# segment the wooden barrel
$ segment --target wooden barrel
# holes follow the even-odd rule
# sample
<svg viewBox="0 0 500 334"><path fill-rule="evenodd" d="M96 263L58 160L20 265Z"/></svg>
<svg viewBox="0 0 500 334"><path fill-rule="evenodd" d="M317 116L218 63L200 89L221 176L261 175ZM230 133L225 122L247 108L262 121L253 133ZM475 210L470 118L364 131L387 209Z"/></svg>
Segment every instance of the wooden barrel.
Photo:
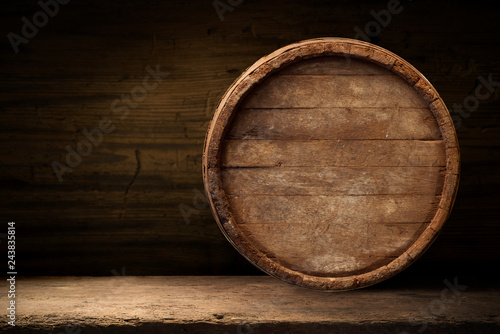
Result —
<svg viewBox="0 0 500 334"><path fill-rule="evenodd" d="M385 49L365 42L341 38L323 38L300 42L284 47L261 59L245 71L226 92L217 107L206 137L203 158L203 170L205 189L214 215L223 233L238 251L252 263L267 273L290 283L310 288L344 290L367 286L391 277L408 266L426 250L436 237L452 208L458 186L459 172L459 149L453 122L443 101L428 80L406 61Z"/></svg>

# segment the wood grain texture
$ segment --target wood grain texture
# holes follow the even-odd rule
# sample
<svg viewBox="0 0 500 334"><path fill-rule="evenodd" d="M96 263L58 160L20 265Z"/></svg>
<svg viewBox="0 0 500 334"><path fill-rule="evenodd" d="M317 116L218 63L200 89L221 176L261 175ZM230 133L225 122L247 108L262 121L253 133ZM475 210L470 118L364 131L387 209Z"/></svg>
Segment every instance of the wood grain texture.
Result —
<svg viewBox="0 0 500 334"><path fill-rule="evenodd" d="M371 107L359 108L327 108L259 109L240 109L238 117L234 120L235 124L230 130L229 138L236 139L307 139L313 138L318 139L414 139L429 140L442 138L435 119L428 108L399 108L395 110L387 107L375 108Z"/></svg>
<svg viewBox="0 0 500 334"><path fill-rule="evenodd" d="M6 36L10 32L21 33L23 15L30 19L40 8L36 1L15 0L3 3L0 24L3 41L0 45L0 213L4 220L18 220L18 255L25 275L112 275L111 270L125 267L129 275L261 274L228 244L207 207L191 215L188 226L178 207L181 202L193 208L194 188L203 191L201 154L208 123L218 101L228 87L251 63L280 47L300 40L331 35L354 37L356 25L361 29L373 19L369 12L384 9L388 1L359 3L312 0L247 1L224 15L225 20L221 23L210 1L81 0L62 5L58 14L15 55ZM478 76L500 81L499 13L490 6L459 2L419 0L403 3L404 11L395 16L372 42L400 55L418 68L434 85L451 111L478 88ZM462 167L459 193L452 213L436 241L419 261L422 270L412 271L415 276L437 276L425 265L454 263L450 272L482 261L486 267L500 259L500 202L498 189L500 185L500 97L498 88L465 119L457 131L460 142ZM94 127L101 118L113 116L110 103L143 82L146 66L158 64L170 74L124 121L116 119L117 128L60 184L49 163L65 159L65 147L84 139L81 130ZM124 194L136 170L136 149L140 150L142 169L128 192L125 208ZM372 130L383 138L387 133L359 125L359 135ZM366 118L374 122L375 115L366 113Z"/></svg>
<svg viewBox="0 0 500 334"><path fill-rule="evenodd" d="M300 195L294 196L288 196L284 195L278 196L251 194L253 195L228 195L229 200L236 211L241 213L241 224L273 224L274 222L285 221L291 224L301 224L305 221L309 224L321 224L326 226L334 220L347 229L351 223L356 224L366 221L376 224L380 223L397 224L406 224L430 222L434 216L440 197L433 195L407 195L403 194L393 195L381 195L377 196L367 195L351 196L347 195L315 196ZM286 210L273 210L273 206L286 208ZM248 206L253 200L259 203L259 205Z"/></svg>
<svg viewBox="0 0 500 334"><path fill-rule="evenodd" d="M442 141L438 140L421 141L397 140L325 140L319 139L297 140L292 136L292 140L225 140L225 154L222 158L222 167L304 167L308 166L325 167L333 166L346 167L376 166L381 167L433 167L446 166L445 153Z"/></svg>
<svg viewBox="0 0 500 334"><path fill-rule="evenodd" d="M228 240L246 257L265 272L289 282L310 288L351 289L376 283L405 268L432 243L451 210L456 193L459 167L458 146L446 107L438 103L439 97L430 83L410 65L394 54L369 44L340 38L326 38L300 42L280 49L256 62L230 87L217 108L206 138L204 156L204 177L213 212Z"/></svg>
<svg viewBox="0 0 500 334"><path fill-rule="evenodd" d="M364 107L381 108L390 106L394 108L420 108L425 107L424 101L418 97L417 93L411 86L402 84L402 79L395 74L379 76L367 75L302 75L298 76L292 75L281 75L277 74L264 81L245 101L242 106L246 108L288 108L341 107L360 108Z"/></svg>
<svg viewBox="0 0 500 334"><path fill-rule="evenodd" d="M286 195L292 196L297 195L309 195L313 196L324 195L343 194L355 196L359 195L414 194L441 194L444 180L444 169L439 167L422 167L418 168L406 167L339 167L335 168L306 166L300 167L254 168L226 168L221 171L224 188L227 194Z"/></svg>
<svg viewBox="0 0 500 334"><path fill-rule="evenodd" d="M0 322L0 331L7 333L27 333L72 332L112 334L149 333L238 333L243 332L266 333L312 333L325 334L339 331L350 333L415 331L423 326L420 322L429 321L426 329L431 333L450 332L461 334L476 333L496 333L500 327L498 307L500 292L498 285L462 290L456 299L451 291L445 289L447 298L457 301L449 304L437 318L430 314L424 318L418 317L418 326L409 321L409 316L429 307L429 303L447 287L438 280L439 285L426 287L412 286L411 290L406 287L395 287L333 294L298 288L269 277L241 276L169 276L147 277L27 277L19 280L16 289L23 298L17 300L16 329L4 322ZM7 295L0 295L0 302L4 305L7 301ZM469 281L460 277L457 283L469 285ZM0 286L4 290L9 290L5 280ZM448 280L453 284L453 277Z"/></svg>

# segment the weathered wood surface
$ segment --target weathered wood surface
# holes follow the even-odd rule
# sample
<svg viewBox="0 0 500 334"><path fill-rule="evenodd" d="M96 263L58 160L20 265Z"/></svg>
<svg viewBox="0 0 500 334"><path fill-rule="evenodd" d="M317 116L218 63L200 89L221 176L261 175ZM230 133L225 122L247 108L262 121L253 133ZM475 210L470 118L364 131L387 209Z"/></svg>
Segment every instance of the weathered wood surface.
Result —
<svg viewBox="0 0 500 334"><path fill-rule="evenodd" d="M322 36L354 37L354 29L374 20L369 11L385 9L388 1L360 3L323 1L248 1L224 14L225 20L220 21L210 1L71 1L15 55L5 35L10 32L20 33L23 15L29 18L40 9L36 1L6 1L2 7L0 25L2 40L0 44L0 207L2 219L18 221L18 251L24 274L108 275L124 266L129 274L213 274L259 272L237 254L220 233L207 207L192 215L188 226L177 206L182 203L193 207L193 188L202 191L201 163L202 143L215 105L226 89L247 67L266 54L295 41ZM475 91L479 77L492 73L494 82L499 80L499 12L486 5L440 1L401 2L404 8L373 41L403 57L418 68L437 88L450 110ZM500 224L499 197L500 135L499 90L495 88L489 99L483 100L458 129L462 162L460 189L453 213L436 242L421 259L426 263L437 261L483 261L487 264L500 259ZM84 139L81 130L94 127L104 117L113 116L110 103L142 82L146 65L157 65L169 73L168 77L122 121L116 119L117 128L60 184L49 166L53 160L63 161L66 147ZM141 169L125 198L124 194L137 169L136 149L140 151ZM426 116L405 112L404 116L417 120ZM415 139L427 133L425 128L415 129ZM366 120L374 121L374 115L360 109ZM361 134L376 130L359 125ZM404 119L394 119L393 125L399 128ZM379 131L374 133L382 139L387 134ZM389 138L397 133L389 131Z"/></svg>
<svg viewBox="0 0 500 334"><path fill-rule="evenodd" d="M409 85L402 85L402 79L395 75L354 75L354 73L343 75L282 75L278 74L270 78L252 92L252 97L245 100L242 107L247 108L312 108L317 107L324 108L328 107L339 108L343 107L358 108L366 107L377 108L389 107L394 108L421 108L425 106L423 99L410 98L418 93ZM372 100L366 97L377 97Z"/></svg>
<svg viewBox="0 0 500 334"><path fill-rule="evenodd" d="M500 328L500 293L497 286L480 289L461 277L456 280L461 289L453 293L440 277L429 287L369 289L338 294L303 289L286 284L270 277L240 277L186 276L186 277L57 277L23 278L17 281L17 327L11 328L3 319L0 323L0 332L11 333L134 333L140 332L155 333L263 333L330 333L334 332L351 333L415 333L424 327L426 333L496 333ZM1 294L0 303L3 309L6 302L6 294ZM8 288L4 280L0 286L4 292ZM452 287L455 283L452 277L447 279Z"/></svg>
<svg viewBox="0 0 500 334"><path fill-rule="evenodd" d="M444 168L436 167L349 167L314 167L314 160L310 165L305 164L301 167L284 167L278 164L271 168L252 166L248 168L223 168L222 173L222 181L225 186L226 193L230 195L281 195L285 196L306 195L316 196L327 195L350 195L354 196L361 195L440 195L442 191L444 175Z"/></svg>
<svg viewBox="0 0 500 334"><path fill-rule="evenodd" d="M439 197L431 194L425 195L380 195L376 197L369 195L345 196L273 196L253 194L249 195L232 195L228 196L237 211L241 212L244 224L252 224L256 223L271 224L282 219L291 223L299 224L303 221L312 221L327 225L333 215L347 230L349 224L369 220L374 224L380 223L405 224L428 222L433 218L433 214L439 202ZM272 210L272 205L291 208L295 208L288 211L278 211ZM252 199L259 202L260 206L245 207L246 203L251 202ZM385 212L380 212L380 207L388 208ZM324 208L320 213L318 207Z"/></svg>
<svg viewBox="0 0 500 334"><path fill-rule="evenodd" d="M309 166L313 165L317 167L399 167L436 167L445 166L445 153L442 141L438 140L430 140L426 141L380 140L376 139L370 140L323 140L310 136L308 140L295 140L294 135L290 136L293 141L275 140L260 140L256 141L244 140L226 140L226 153L222 158L223 167L270 167L274 166L293 167ZM266 137L269 133L265 133L261 136ZM259 118L262 124L265 120ZM285 127L282 123L281 127ZM359 152L363 152L362 156Z"/></svg>
<svg viewBox="0 0 500 334"><path fill-rule="evenodd" d="M342 108L297 108L284 110L280 109L240 109L239 117L235 120L236 124L230 129L229 138L240 139L279 139L284 138L297 140L313 138L320 139L417 139L426 140L439 139L440 135L434 118L428 108L415 109L411 108L401 108L396 112L388 108L355 108L346 107Z"/></svg>
<svg viewBox="0 0 500 334"><path fill-rule="evenodd" d="M458 144L448 111L433 88L424 77L397 56L367 43L337 38L323 38L300 42L280 49L256 62L229 88L218 106L207 134L204 155L205 184L214 214L224 234L247 259L269 274L302 286L333 289L350 289L376 283L404 269L427 248L440 230L452 207L457 189L459 162ZM399 210L399 196L411 197L415 206L409 211L420 211L425 219L408 213L409 202L403 203L397 222L387 218ZM359 135L358 122L367 129L371 119L375 130ZM370 197L371 206L364 205L359 196ZM409 112L418 116L404 120L400 118ZM361 118L368 108L369 120ZM399 139L388 139L390 131ZM390 124L393 117L400 128ZM327 50L340 50L332 54ZM351 58L357 59L354 66Z"/></svg>

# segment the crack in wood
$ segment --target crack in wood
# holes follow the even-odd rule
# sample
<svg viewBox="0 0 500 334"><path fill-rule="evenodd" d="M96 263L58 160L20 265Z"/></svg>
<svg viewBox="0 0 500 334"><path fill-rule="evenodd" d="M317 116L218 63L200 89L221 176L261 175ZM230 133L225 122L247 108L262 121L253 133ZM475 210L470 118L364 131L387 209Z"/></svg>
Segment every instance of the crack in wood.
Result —
<svg viewBox="0 0 500 334"><path fill-rule="evenodd" d="M127 206L128 198L127 196L131 188L135 182L141 170L141 167L140 150L138 149L135 150L136 164L136 168L133 176L131 180L127 186L123 197L123 208L121 213L120 214L120 219L124 219L125 213Z"/></svg>

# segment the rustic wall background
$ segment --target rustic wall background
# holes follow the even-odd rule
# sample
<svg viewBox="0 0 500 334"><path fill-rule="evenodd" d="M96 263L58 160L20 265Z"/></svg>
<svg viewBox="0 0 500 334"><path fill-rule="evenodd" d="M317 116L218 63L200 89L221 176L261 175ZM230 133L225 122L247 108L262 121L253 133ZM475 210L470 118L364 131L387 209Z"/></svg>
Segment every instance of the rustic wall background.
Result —
<svg viewBox="0 0 500 334"><path fill-rule="evenodd" d="M400 55L422 72L435 86L451 111L463 111L455 113L462 156L462 178L454 211L438 240L412 269L414 273L429 274L429 268L450 268L452 272L476 270L486 263L500 260L499 170L500 164L500 90L495 83L500 80L500 13L492 8L494 2L420 1L401 1L397 13L378 17L382 23L374 24L376 15L395 3L390 1L251 1L221 0L217 2L223 21L210 1L114 1L60 0L58 7L46 7L52 16L39 14L43 9L37 1L9 1L0 8L1 43L0 48L0 152L1 222L17 221L18 271L24 275L122 275L247 274L259 272L237 253L221 234L202 197L201 155L204 136L217 101L233 81L256 60L282 46L305 39L328 36L364 38L365 28L372 28L371 41ZM6 234L0 234L3 248ZM53 169L59 170L60 182Z"/></svg>

